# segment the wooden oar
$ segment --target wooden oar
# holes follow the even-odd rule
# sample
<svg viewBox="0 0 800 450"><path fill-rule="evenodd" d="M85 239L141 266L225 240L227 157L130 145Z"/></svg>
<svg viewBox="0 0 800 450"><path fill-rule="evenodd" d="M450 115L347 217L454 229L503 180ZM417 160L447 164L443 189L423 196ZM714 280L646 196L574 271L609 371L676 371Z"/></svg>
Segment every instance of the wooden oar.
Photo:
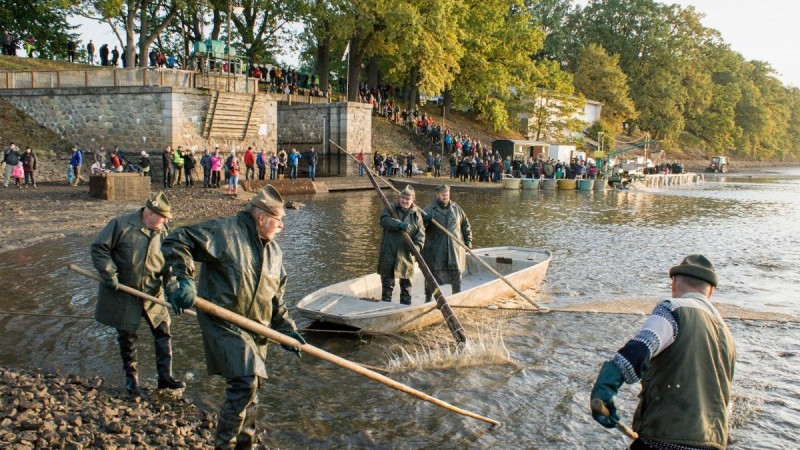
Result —
<svg viewBox="0 0 800 450"><path fill-rule="evenodd" d="M407 247L409 248L416 258L418 265L428 283L434 287L434 293L436 300L437 307L443 315L446 323L458 344L464 344L467 340L466 334L463 327L448 303L441 289L427 264L422 257L419 250L413 242L407 232L403 231L401 234ZM394 219L399 219L394 209L380 188L371 171L367 170L367 175L377 192L386 209Z"/></svg>
<svg viewBox="0 0 800 450"><path fill-rule="evenodd" d="M493 274L503 281L525 300L535 307L537 312L549 312L549 308L543 308L515 286L505 277L497 271L489 264L477 255L462 241L445 227L437 222L434 218L430 221L438 228L450 237L454 241L462 247L482 265ZM400 191L386 179L378 175L377 178L381 179L385 184L397 193ZM336 146L341 150L361 164L355 157L340 146L331 140L330 142ZM416 204L414 206L424 215L428 214ZM374 172L365 164L364 164L365 172Z"/></svg>
<svg viewBox="0 0 800 450"><path fill-rule="evenodd" d="M460 408L389 378L374 371L309 344L302 344L297 340L256 322L239 315L200 297L195 297L194 307L205 313L219 318L246 330L268 338L280 344L299 348L307 354L332 363L395 389L459 414L486 422L495 426L500 424L500 422ZM143 299L167 306L170 306L162 300L126 286L120 285L120 290ZM88 277L103 280L99 276L73 264L68 264L69 269ZM195 316L195 312L187 309L185 313Z"/></svg>
<svg viewBox="0 0 800 450"><path fill-rule="evenodd" d="M597 413L604 416L609 416L610 412L604 403L602 399L595 398L592 399L590 404L592 412ZM638 439L638 434L625 425L617 421L616 428L632 439Z"/></svg>

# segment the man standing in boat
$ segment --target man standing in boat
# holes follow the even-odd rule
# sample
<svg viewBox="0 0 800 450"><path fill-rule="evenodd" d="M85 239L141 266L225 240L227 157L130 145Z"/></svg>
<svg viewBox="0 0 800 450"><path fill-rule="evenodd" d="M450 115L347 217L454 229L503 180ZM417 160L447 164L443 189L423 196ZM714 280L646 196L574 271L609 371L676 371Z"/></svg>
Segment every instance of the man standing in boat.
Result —
<svg viewBox="0 0 800 450"><path fill-rule="evenodd" d="M436 188L435 198L432 203L424 208L425 240L422 256L430 269L439 285L446 284L451 284L453 294L461 292L461 278L466 266L466 251L462 243L471 249L472 242L472 234L470 225L466 215L460 206L450 200L450 187L446 185L441 185ZM426 302L431 302L434 288L426 279L425 290ZM457 238L458 243L433 223L434 220Z"/></svg>
<svg viewBox="0 0 800 450"><path fill-rule="evenodd" d="M672 298L658 304L635 337L618 350L613 359L604 363L591 393L593 418L608 429L617 426L619 420L613 400L622 384L641 382L640 402L633 417L633 429L640 436L631 444L630 449L725 449L727 445L731 382L733 377L736 352L734 342L729 330L719 313L709 300L718 284L718 278L713 265L705 256L696 254L687 256L681 263L670 270ZM601 400L607 411L594 405Z"/></svg>
<svg viewBox="0 0 800 450"><path fill-rule="evenodd" d="M391 302L395 279L399 278L400 291L400 304L411 305L411 296L410 292L414 270L414 258L411 251L406 245L402 233L408 233L413 243L421 250L425 240L425 231L420 210L414 206L415 192L412 186L408 185L401 191L397 202L392 205L399 220L393 218L389 211L384 210L380 219L380 224L383 229L383 233L377 272L382 277L382 301Z"/></svg>
<svg viewBox="0 0 800 450"><path fill-rule="evenodd" d="M184 383L172 377L172 355L170 337L170 317L165 307L151 302L146 302L118 290L119 283L155 296L161 295L164 258L161 252L161 245L169 230L166 223L171 216L169 203L164 193L159 193L152 199L147 201L145 207L135 212L112 219L100 233L91 245L91 254L93 265L105 281L99 288L95 316L98 322L117 329L117 338L126 378L126 389L130 395L140 395L137 365L136 341L141 318L144 317L154 337L159 389L178 389L186 387Z"/></svg>
<svg viewBox="0 0 800 450"><path fill-rule="evenodd" d="M287 279L280 248L275 241L276 235L282 230L285 213L283 199L274 187L266 185L237 216L213 219L199 224L178 228L164 241L163 250L166 263L177 277L178 281L167 288L167 298L177 314L192 306L197 293L217 305L306 343L289 316L283 300ZM208 374L222 376L227 380L226 399L219 412L215 440L215 449L250 449L254 446L257 398L260 380L267 377L265 362L268 340L201 311L197 311L198 321L202 331ZM300 349L281 345L284 349L300 356ZM203 263L203 268L196 274L195 261Z"/></svg>

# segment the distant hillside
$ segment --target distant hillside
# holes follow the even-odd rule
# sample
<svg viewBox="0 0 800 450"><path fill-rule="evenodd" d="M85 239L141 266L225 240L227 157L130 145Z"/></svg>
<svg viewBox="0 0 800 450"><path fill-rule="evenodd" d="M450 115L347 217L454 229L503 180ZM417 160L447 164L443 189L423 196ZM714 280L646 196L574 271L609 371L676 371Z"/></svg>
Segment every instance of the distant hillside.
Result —
<svg viewBox="0 0 800 450"><path fill-rule="evenodd" d="M373 116L372 127L372 151L385 152L390 154L405 153L410 151L419 152L437 151L440 147L432 144L421 137L416 135L410 130L378 116ZM476 119L470 114L451 111L444 121L444 126L455 134L461 133L479 141L483 144L489 146L493 140L502 138L519 139L525 139L520 133L513 131L505 133L495 133L485 124ZM432 116L436 124L442 124L441 107L429 104L421 107L420 111Z"/></svg>
<svg viewBox="0 0 800 450"><path fill-rule="evenodd" d="M59 61L44 59L19 57L0 55L0 71L38 71L80 69L80 70L93 69L101 69L101 66L93 66L84 64L72 63L65 61Z"/></svg>

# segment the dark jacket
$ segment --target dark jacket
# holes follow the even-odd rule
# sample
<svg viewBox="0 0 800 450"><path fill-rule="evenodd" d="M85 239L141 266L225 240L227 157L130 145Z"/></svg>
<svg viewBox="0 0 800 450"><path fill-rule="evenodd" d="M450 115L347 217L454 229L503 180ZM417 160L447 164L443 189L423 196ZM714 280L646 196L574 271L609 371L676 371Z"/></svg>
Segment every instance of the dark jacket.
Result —
<svg viewBox="0 0 800 450"><path fill-rule="evenodd" d="M24 171L29 172L35 171L37 169L37 165L38 161L37 158L33 152L29 153L25 152L20 156L19 160L22 161Z"/></svg>
<svg viewBox="0 0 800 450"><path fill-rule="evenodd" d="M105 280L116 274L119 283L158 297L161 292L164 261L161 251L161 244L167 234L168 229L158 232L145 228L142 219L143 207L135 212L112 219L100 233L90 247L93 266ZM115 328L130 331L138 329L142 315L146 314L154 326L170 321L169 315L165 307L149 302L144 309L142 300L119 291L115 291L100 284L94 318L99 322Z"/></svg>
<svg viewBox="0 0 800 450"><path fill-rule="evenodd" d="M241 212L234 216L215 219L191 226L178 228L165 241L162 248L168 265L178 277L192 277L196 278L198 295L235 313L282 332L296 329L282 300L288 279L282 263L282 251L274 241L264 242L259 238L254 219L249 212ZM252 376L266 377L265 359L267 354L266 338L254 335L238 327L199 311L198 318L203 336L208 374L221 374L226 378ZM202 269L197 271L195 262L203 263Z"/></svg>
<svg viewBox="0 0 800 450"><path fill-rule="evenodd" d="M392 218L388 210L384 210L380 219L380 224L383 228L383 232L377 272L383 277L404 278L409 279L413 277L415 259L411 251L406 245L399 227L399 222L405 222L411 224L408 233L413 243L421 250L425 240L425 232L421 214L415 207L410 208L408 212L403 211L396 201L392 206L399 220Z"/></svg>
<svg viewBox="0 0 800 450"><path fill-rule="evenodd" d="M438 227L429 221L425 231L425 241L422 255L431 270L456 269L460 272L464 272L466 265L466 251L461 245L456 243ZM472 244L472 234L470 224L463 210L455 203L451 201L447 207L443 207L435 200L430 204L424 210L430 217L449 231L470 248Z"/></svg>
<svg viewBox="0 0 800 450"><path fill-rule="evenodd" d="M200 164L203 168L205 170L210 171L212 166L210 154L205 154L201 157L200 162Z"/></svg>

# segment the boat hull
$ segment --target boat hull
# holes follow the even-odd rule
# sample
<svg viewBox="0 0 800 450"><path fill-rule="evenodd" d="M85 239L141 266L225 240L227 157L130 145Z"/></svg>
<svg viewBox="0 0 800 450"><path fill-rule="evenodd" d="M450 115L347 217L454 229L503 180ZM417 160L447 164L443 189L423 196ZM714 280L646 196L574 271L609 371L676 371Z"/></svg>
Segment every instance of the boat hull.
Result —
<svg viewBox="0 0 800 450"><path fill-rule="evenodd" d="M408 306L399 304L399 289L395 289L393 302L380 302L381 280L377 274L371 274L323 288L301 299L296 310L305 317L319 321L352 327L367 333L400 333L422 328L442 322L444 317L433 302L424 304L424 277L417 267L412 282L412 305ZM521 291L536 286L544 279L552 255L548 250L513 247L491 247L473 251ZM515 295L514 290L490 272L472 256L468 255L467 270L463 276L461 293L453 294L449 285L441 286L450 305L478 307L485 306L495 301Z"/></svg>

